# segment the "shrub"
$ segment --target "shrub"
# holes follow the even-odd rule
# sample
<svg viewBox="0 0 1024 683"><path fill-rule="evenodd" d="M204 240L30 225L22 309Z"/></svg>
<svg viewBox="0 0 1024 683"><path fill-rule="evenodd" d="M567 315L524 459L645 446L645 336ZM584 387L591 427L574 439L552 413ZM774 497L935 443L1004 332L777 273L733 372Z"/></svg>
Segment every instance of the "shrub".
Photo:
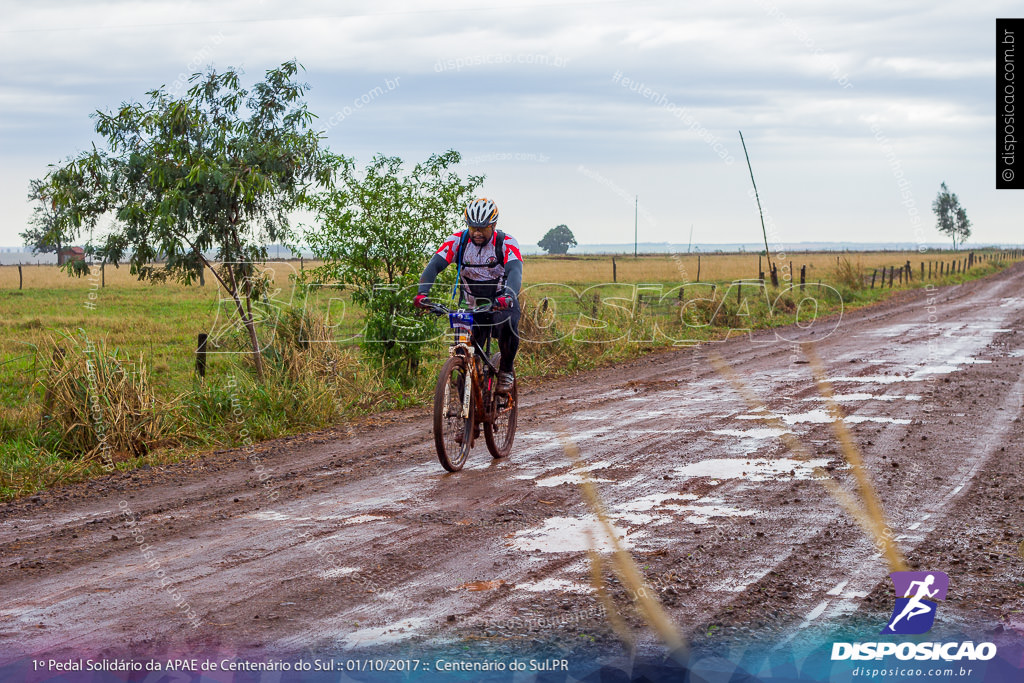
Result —
<svg viewBox="0 0 1024 683"><path fill-rule="evenodd" d="M132 361L122 352L107 349L103 340L93 342L81 329L78 336L65 334L60 340L51 340L55 349L51 363L41 381L44 389L43 413L41 419L42 442L50 451L90 460L102 460L108 463L145 455L156 442L163 439L172 440L176 433L170 405L157 398L148 380L148 368L142 360Z"/></svg>
<svg viewBox="0 0 1024 683"><path fill-rule="evenodd" d="M830 281L840 290L844 287L855 292L865 287L865 270L859 260L856 262L851 262L849 258L844 257L838 260L836 266L831 269L830 274Z"/></svg>

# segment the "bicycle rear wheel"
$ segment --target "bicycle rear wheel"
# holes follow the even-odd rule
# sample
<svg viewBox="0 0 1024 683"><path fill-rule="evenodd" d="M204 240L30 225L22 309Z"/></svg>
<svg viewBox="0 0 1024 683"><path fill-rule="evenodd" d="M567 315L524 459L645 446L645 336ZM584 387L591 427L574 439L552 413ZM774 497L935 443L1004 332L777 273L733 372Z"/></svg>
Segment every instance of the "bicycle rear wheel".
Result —
<svg viewBox="0 0 1024 683"><path fill-rule="evenodd" d="M511 451L516 429L518 404L517 397L517 380L508 396L495 395L496 413L493 422L485 422L484 427L485 442L489 451L494 458L503 458L508 456ZM496 353L492 359L492 362L497 368L500 362L500 353ZM497 377L492 377L491 382L496 381Z"/></svg>
<svg viewBox="0 0 1024 683"><path fill-rule="evenodd" d="M464 359L458 356L452 356L444 365L440 373L435 391L433 425L434 438L438 457L443 467L452 473L462 469L471 447L474 425L474 410L472 392L470 390L468 417L462 417L466 410L463 401L466 382L471 382Z"/></svg>

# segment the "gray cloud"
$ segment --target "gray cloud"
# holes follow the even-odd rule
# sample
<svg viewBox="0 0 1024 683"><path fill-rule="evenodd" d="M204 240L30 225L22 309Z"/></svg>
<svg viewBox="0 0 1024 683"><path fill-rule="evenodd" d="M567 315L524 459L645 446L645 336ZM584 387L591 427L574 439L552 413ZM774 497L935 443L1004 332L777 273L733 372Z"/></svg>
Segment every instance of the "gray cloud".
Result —
<svg viewBox="0 0 1024 683"><path fill-rule="evenodd" d="M748 240L747 178L736 130L744 130L759 178L789 240L823 239L822 228L877 240L907 228L889 158L895 153L921 207L927 209L941 179L951 183L972 212L979 238L1010 240L1010 214L1021 207L1016 196L991 190L993 17L1015 13L1011 3L864 2L840 7L814 2L728 2L702 8L670 3L454 4L433 8L414 3L349 3L344 11L325 11L322 4L302 0L286 3L37 3L12 7L1 35L0 136L6 178L23 179L0 191L0 206L10 222L0 225L0 244L13 243L29 210L23 201L29 177L93 141L89 112L144 98L152 87L181 88L181 75L207 66L242 66L251 79L292 56L306 65L310 107L320 116L332 149L364 159L379 151L415 160L452 146L474 161L471 170L488 174L487 191L503 197L528 236L574 217L562 215L565 195L587 198L571 210L590 226L587 242L608 241L617 233L621 199L575 169L582 163L640 195L663 230L686 228L693 219L715 227L720 239ZM354 103L390 79L401 84L358 106ZM621 86L621 78L633 79L659 96ZM889 140L890 152L883 152L872 125ZM723 148L737 163L722 163Z"/></svg>

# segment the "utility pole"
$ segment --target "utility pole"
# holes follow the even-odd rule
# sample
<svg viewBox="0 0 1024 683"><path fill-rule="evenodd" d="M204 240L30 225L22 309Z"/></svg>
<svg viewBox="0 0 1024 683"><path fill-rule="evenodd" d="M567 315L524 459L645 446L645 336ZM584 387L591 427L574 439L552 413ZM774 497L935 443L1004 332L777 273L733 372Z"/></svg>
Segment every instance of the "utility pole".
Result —
<svg viewBox="0 0 1024 683"><path fill-rule="evenodd" d="M637 258L638 244L638 195L636 195L635 202L635 210L634 233L634 258Z"/></svg>
<svg viewBox="0 0 1024 683"><path fill-rule="evenodd" d="M765 226L763 218L763 211L760 202L749 158L741 130L739 133L747 162L749 171L757 202L763 232L766 254L770 272L775 272L772 263L770 251L768 245Z"/></svg>

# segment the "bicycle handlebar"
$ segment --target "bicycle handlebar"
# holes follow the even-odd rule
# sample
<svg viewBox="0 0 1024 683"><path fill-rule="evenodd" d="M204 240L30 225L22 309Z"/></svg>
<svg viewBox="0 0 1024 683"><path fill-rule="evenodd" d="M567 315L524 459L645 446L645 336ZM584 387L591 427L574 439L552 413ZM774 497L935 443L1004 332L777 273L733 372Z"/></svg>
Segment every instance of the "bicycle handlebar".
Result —
<svg viewBox="0 0 1024 683"><path fill-rule="evenodd" d="M456 311L442 304L432 301L429 299L424 299L422 304L425 309L437 315L447 315ZM490 300L487 304L469 309L460 309L475 313L491 312L494 308L494 302Z"/></svg>

